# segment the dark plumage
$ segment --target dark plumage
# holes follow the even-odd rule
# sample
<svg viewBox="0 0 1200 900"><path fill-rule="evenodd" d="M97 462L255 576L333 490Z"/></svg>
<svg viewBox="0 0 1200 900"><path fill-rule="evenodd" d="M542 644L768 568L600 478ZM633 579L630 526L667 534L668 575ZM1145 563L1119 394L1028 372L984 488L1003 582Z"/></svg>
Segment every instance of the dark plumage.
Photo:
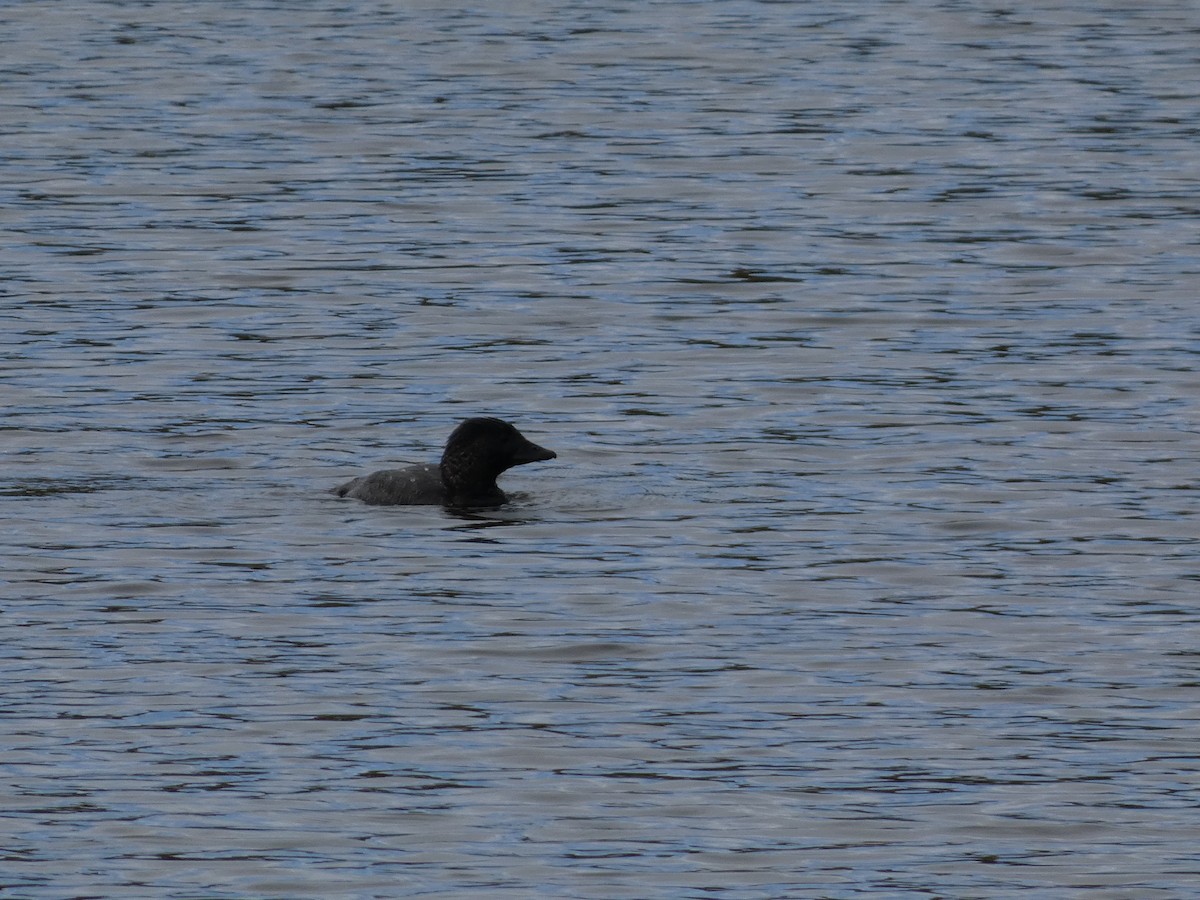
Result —
<svg viewBox="0 0 1200 900"><path fill-rule="evenodd" d="M332 490L337 496L358 499L372 505L425 505L438 504L454 507L489 507L502 505L508 499L496 484L496 477L513 466L556 458L556 454L529 441L512 425L500 419L479 417L465 420L451 433L439 465L421 464L400 469L382 470L349 481Z"/></svg>

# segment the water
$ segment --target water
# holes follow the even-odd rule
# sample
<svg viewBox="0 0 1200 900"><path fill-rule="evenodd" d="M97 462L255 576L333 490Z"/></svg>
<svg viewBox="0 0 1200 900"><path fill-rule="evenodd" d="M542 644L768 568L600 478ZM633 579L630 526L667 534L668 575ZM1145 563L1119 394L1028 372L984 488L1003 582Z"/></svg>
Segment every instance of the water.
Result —
<svg viewBox="0 0 1200 900"><path fill-rule="evenodd" d="M1200 15L1192 4L905 2L495 4L70 2L0 9L2 411L3 679L0 886L15 897L564 898L1189 897L1199 889L1197 518L1200 158L1197 154ZM432 459L454 423L474 413L505 416L560 458L506 474L509 507L470 515L344 503L324 490L371 468Z"/></svg>

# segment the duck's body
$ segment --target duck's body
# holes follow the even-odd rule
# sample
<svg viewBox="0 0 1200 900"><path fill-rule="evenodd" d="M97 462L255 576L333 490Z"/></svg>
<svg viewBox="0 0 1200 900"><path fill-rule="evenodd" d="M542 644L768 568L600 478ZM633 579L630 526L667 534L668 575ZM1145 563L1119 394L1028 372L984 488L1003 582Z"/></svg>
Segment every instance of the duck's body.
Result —
<svg viewBox="0 0 1200 900"><path fill-rule="evenodd" d="M496 483L497 476L513 466L556 458L556 454L529 441L511 424L495 418L471 418L462 422L449 437L440 464L421 464L399 469L382 470L353 479L334 489L335 494L375 505L443 505L453 507L492 507L502 505L508 499Z"/></svg>
<svg viewBox="0 0 1200 900"><path fill-rule="evenodd" d="M419 464L400 469L382 470L352 479L334 490L338 496L358 499L372 505L422 505L441 504L445 502L446 490L441 478L439 466L435 464Z"/></svg>

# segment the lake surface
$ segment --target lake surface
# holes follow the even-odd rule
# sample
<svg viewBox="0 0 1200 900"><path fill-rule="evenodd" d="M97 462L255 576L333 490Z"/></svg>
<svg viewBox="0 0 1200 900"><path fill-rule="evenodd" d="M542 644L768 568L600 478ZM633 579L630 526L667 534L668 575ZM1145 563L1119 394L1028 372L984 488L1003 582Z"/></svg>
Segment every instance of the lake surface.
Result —
<svg viewBox="0 0 1200 900"><path fill-rule="evenodd" d="M0 595L0 893L17 898L584 898L590 900L837 898L1184 898L1200 893L1200 301L1200 7L1188 2L893 2L301 3L64 1L0 7L0 341ZM457 421L479 413L506 417L559 458L505 475L514 502L494 511L370 507L330 496L329 487L375 468L434 459Z"/></svg>

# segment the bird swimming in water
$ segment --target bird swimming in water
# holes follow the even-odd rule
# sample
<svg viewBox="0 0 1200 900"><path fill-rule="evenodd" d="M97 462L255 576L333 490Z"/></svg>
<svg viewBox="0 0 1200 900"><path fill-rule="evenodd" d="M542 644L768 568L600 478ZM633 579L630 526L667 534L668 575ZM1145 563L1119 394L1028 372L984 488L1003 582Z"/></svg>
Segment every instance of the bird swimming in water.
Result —
<svg viewBox="0 0 1200 900"><path fill-rule="evenodd" d="M465 420L450 434L440 464L420 464L398 469L382 470L355 478L332 490L336 496L354 498L373 505L442 505L454 508L501 506L508 498L495 482L498 476L511 467L556 458L556 453L531 442L509 423L497 418L477 417Z"/></svg>

